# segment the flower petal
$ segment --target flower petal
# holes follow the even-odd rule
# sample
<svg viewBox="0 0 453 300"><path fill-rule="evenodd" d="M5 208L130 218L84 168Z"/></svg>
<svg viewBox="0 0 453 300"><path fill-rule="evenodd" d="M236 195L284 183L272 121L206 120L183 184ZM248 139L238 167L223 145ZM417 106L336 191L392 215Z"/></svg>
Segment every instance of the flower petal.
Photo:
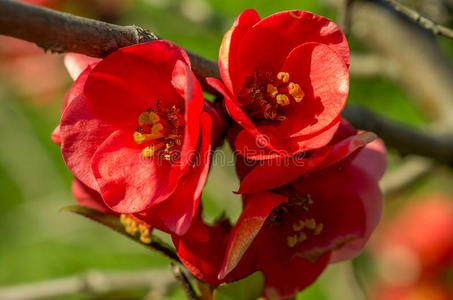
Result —
<svg viewBox="0 0 453 300"><path fill-rule="evenodd" d="M128 130L119 129L107 138L103 144L99 146L92 159L92 169L101 192L102 197L107 205L114 211L122 213L134 213L142 211L161 202L174 192L177 186L179 180L183 174L179 168L173 168L169 162L157 156L150 159L143 158L142 154L143 146L136 144L133 139L134 127Z"/></svg>
<svg viewBox="0 0 453 300"><path fill-rule="evenodd" d="M385 145L381 139L376 139L365 146L355 157L353 161L353 164L371 176L377 181L379 181L385 173L387 165L387 158Z"/></svg>
<svg viewBox="0 0 453 300"><path fill-rule="evenodd" d="M150 108L155 108L157 100L161 100L162 104L168 106L176 105L180 109L184 109L184 101L170 83L172 79L172 73L176 62L180 60L185 61L187 57L181 48L167 41L157 41L126 47L114 52L97 64L90 74L85 84L84 93L93 112L100 118L113 123L129 124L136 123L139 115L144 111Z"/></svg>
<svg viewBox="0 0 453 300"><path fill-rule="evenodd" d="M201 193L205 184L209 170L210 161L211 139L211 119L207 113L203 113L201 117L200 123L202 130L202 136L200 149L195 155L194 161L192 161L193 165L189 167L188 173L179 181L178 186L172 195L159 205L159 216L170 231L175 233L181 236L185 234L189 228L196 213L200 201Z"/></svg>
<svg viewBox="0 0 453 300"><path fill-rule="evenodd" d="M278 131L284 136L293 138L300 136L313 134L321 130L326 127L338 118L346 103L349 87L349 74L346 66L341 58L332 49L325 45L317 43L306 43L297 47L289 54L282 67L281 70L290 74L290 80L300 85L305 95L303 99L300 103L293 103L284 108L284 114L287 118L277 126Z"/></svg>
<svg viewBox="0 0 453 300"><path fill-rule="evenodd" d="M73 80L75 81L84 70L88 67L93 68L101 59L88 56L82 54L74 53L68 53L64 55L64 64L68 72Z"/></svg>
<svg viewBox="0 0 453 300"><path fill-rule="evenodd" d="M239 44L235 61L244 78L249 75L253 75L256 71L269 72L276 72L280 67L289 53L296 47L302 44L310 42L315 42L327 45L340 56L345 65L349 67L349 48L345 37L339 26L329 19L307 12L296 10L280 12L265 18L254 25L244 36ZM232 68L233 60L231 58L230 68ZM241 78L236 84L243 81Z"/></svg>
<svg viewBox="0 0 453 300"><path fill-rule="evenodd" d="M222 282L216 278L222 262L223 256L227 241L229 229L229 224L218 224L213 226L204 225L209 229L209 242L199 242L175 235L172 235L173 242L177 251L178 256L181 261L192 274L201 280L215 286Z"/></svg>
<svg viewBox="0 0 453 300"><path fill-rule="evenodd" d="M356 150L365 146L369 143L373 142L376 138L375 134L371 132L363 132L356 135L347 138L337 143L332 146L332 151L329 155L327 159L325 160L314 169L316 170L320 170L328 167L344 159L350 155ZM371 163L371 161L364 161L362 160L358 163L362 163L365 165ZM365 149L363 149L356 155L358 155Z"/></svg>
<svg viewBox="0 0 453 300"><path fill-rule="evenodd" d="M298 257L293 258L291 261L283 264L273 261L267 261L261 264L260 270L262 271L265 277L265 287L263 291L263 296L268 299L285 299L294 297L298 292L303 290L314 282L329 264L330 252L327 252L316 260L316 262L311 262L305 259Z"/></svg>
<svg viewBox="0 0 453 300"><path fill-rule="evenodd" d="M230 29L224 36L220 47L219 56L219 67L222 78L228 90L238 92L238 90L235 91L232 81L232 78L237 77L236 73L238 73L237 66L234 62L239 43L248 30L256 23L261 20L258 14L254 9L247 9L238 16ZM230 64L231 59L234 61ZM241 87L236 86L236 89Z"/></svg>
<svg viewBox="0 0 453 300"><path fill-rule="evenodd" d="M108 123L103 122L96 117L89 108L83 95L80 95L72 100L63 113L60 125L61 151L66 164L69 169L79 180L92 189L99 191L99 188L91 170L91 163L92 157L98 148L110 134L118 128Z"/></svg>
<svg viewBox="0 0 453 300"><path fill-rule="evenodd" d="M105 204L100 194L96 191L84 185L81 181L74 177L72 184L72 191L75 198L77 202L80 206L87 207L99 211L110 214L117 214L109 209Z"/></svg>
<svg viewBox="0 0 453 300"><path fill-rule="evenodd" d="M254 239L261 229L272 210L280 204L289 200L288 198L275 193L267 192L260 192L254 194L248 195L242 213L232 231L229 239L225 257L223 261L221 269L218 276L219 280L225 278L239 263L248 248L252 243Z"/></svg>
<svg viewBox="0 0 453 300"><path fill-rule="evenodd" d="M185 118L184 138L181 150L180 160L177 164L184 170L188 167L199 141L200 129L200 115L202 112L204 105L204 97L199 83L187 64L180 60L177 61L173 70L172 79L172 84L185 102L184 118Z"/></svg>
<svg viewBox="0 0 453 300"><path fill-rule="evenodd" d="M272 159L262 161L254 167L252 171L248 173L242 181L238 193L247 194L265 190L271 190L275 188L280 187L294 180L314 168L326 158L333 149L330 147L324 147L308 158L304 158L303 156L295 156Z"/></svg>

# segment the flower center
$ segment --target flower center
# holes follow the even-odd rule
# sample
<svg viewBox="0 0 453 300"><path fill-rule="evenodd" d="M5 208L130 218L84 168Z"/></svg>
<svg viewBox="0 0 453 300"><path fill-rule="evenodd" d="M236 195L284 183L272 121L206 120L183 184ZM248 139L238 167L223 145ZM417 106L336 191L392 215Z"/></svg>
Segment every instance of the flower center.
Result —
<svg viewBox="0 0 453 300"><path fill-rule="evenodd" d="M277 223L283 223L290 227L289 233L287 236L287 246L291 248L295 247L298 243L302 243L308 239L310 235L315 236L321 234L323 227L323 223L317 222L315 218L306 216L309 212L309 206L314 203L309 194L304 196L306 197L295 196L287 203L282 204L275 208L273 212L271 213L269 221L269 226L273 226Z"/></svg>
<svg viewBox="0 0 453 300"><path fill-rule="evenodd" d="M173 105L171 108L161 109L158 101L155 109L148 109L139 115L138 120L139 127L135 131L133 136L134 140L138 145L144 143L148 145L143 150L141 155L145 158L151 158L157 154L161 154L164 159L168 161L172 159L174 154L178 154L178 151L181 147L183 136L184 119L177 107Z"/></svg>
<svg viewBox="0 0 453 300"><path fill-rule="evenodd" d="M272 73L268 72L263 76L259 71L253 76L247 77L244 86L240 92L238 98L245 108L245 110L250 117L256 120L262 120L260 119L284 121L286 118L279 109L284 106L288 106L293 101L297 103L301 102L305 96L299 84L290 81L290 74L286 72L280 72L273 78Z"/></svg>

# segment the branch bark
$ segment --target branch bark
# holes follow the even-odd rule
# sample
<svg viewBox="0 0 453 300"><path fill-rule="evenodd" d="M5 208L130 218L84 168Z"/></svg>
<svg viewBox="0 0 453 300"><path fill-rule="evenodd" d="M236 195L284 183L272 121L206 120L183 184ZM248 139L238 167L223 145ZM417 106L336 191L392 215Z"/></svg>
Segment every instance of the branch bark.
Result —
<svg viewBox="0 0 453 300"><path fill-rule="evenodd" d="M423 16L418 12L408 7L396 0L382 0L392 6L395 10L401 13L424 28L430 31L434 34L446 37L453 40L453 30L444 26L438 24L428 18Z"/></svg>
<svg viewBox="0 0 453 300"><path fill-rule="evenodd" d="M0 287L0 299L7 300L29 300L46 299L60 297L82 293L94 296L100 295L119 290L127 289L152 288L157 293L163 294L171 288L176 282L168 269L162 269L160 270L122 271L115 272L91 271L77 275L35 283L18 285L9 287Z"/></svg>
<svg viewBox="0 0 453 300"><path fill-rule="evenodd" d="M431 158L439 162L452 166L453 164L453 139L441 136L436 136L432 134L428 135L413 129L405 125L374 114L368 110L357 106L347 106L342 115L354 126L361 129L374 132L388 144L395 148L402 154L413 154Z"/></svg>
<svg viewBox="0 0 453 300"><path fill-rule="evenodd" d="M200 299L195 292L189 280L182 270L181 267L175 264L171 263L170 267L173 274L176 279L179 283L188 300L200 300Z"/></svg>
<svg viewBox="0 0 453 300"><path fill-rule="evenodd" d="M56 11L22 2L10 0L0 0L0 34L11 36L32 42L45 50L58 53L69 52L74 52L101 58L120 48L140 43L158 40L158 35L136 26L121 26ZM213 92L211 88L205 84L204 78L209 77L221 78L215 62L186 50L192 62L193 71L202 84L204 89Z"/></svg>

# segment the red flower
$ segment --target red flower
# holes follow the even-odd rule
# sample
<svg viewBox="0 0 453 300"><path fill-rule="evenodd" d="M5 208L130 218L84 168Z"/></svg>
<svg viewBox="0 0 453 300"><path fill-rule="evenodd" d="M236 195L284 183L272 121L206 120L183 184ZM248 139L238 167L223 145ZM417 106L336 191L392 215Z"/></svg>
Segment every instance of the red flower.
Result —
<svg viewBox="0 0 453 300"><path fill-rule="evenodd" d="M453 288L451 274L453 270L453 203L451 197L441 194L422 197L418 200L411 198L405 208L378 233L377 237L374 241L371 253L375 259L380 271L374 293L374 299L453 299Z"/></svg>
<svg viewBox="0 0 453 300"><path fill-rule="evenodd" d="M243 196L243 211L236 225L230 230L210 227L212 241L208 243L190 241L183 238L174 237L174 242L181 259L191 272L201 279L213 284L239 279L257 270L263 272L266 281L263 296L269 299L278 299L291 297L312 283L321 273L329 262L335 262L351 258L359 253L376 227L380 218L382 207L382 198L377 182L383 174L386 166L385 149L381 141L377 139L373 142L358 150L356 132L346 123L342 123L329 148L328 154L311 171L283 186L265 191L254 191ZM237 160L238 172L241 178L246 178L254 169ZM263 173L262 179L270 173Z"/></svg>
<svg viewBox="0 0 453 300"><path fill-rule="evenodd" d="M335 132L340 120L340 114L345 104L349 87L349 48L343 32L335 23L325 18L303 11L288 11L275 14L263 19L253 10L246 10L238 17L230 30L226 33L221 46L219 57L219 67L224 84L212 78L207 80L211 85L224 95L227 108L231 116L244 129L238 134L235 147L241 154L246 150L267 148L272 151L272 155L286 156L321 147L328 143ZM252 158L264 159L269 157L270 153L261 153Z"/></svg>
<svg viewBox="0 0 453 300"><path fill-rule="evenodd" d="M101 61L89 61L72 56L65 60L74 77L78 77L65 101L65 107L60 125L53 134L53 141L60 141L64 160L76 178L89 188L99 193L104 203L114 212L134 215L163 230L181 235L188 230L196 213L209 168L211 139L211 116L203 111L204 99L200 86L190 69L190 62L185 52L179 47L167 41L157 41L120 49Z"/></svg>

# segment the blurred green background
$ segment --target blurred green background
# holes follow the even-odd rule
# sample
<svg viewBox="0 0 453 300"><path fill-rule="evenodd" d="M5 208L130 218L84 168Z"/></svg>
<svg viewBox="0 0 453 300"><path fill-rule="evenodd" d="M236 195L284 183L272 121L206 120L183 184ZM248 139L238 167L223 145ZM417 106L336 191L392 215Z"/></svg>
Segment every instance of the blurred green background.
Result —
<svg viewBox="0 0 453 300"><path fill-rule="evenodd" d="M77 216L59 212L60 208L74 203L70 190L72 176L65 166L58 147L50 142L50 134L59 121L61 105L65 92L71 86L71 80L64 70L61 55L49 54L52 58L44 63L42 50L26 50L33 45L18 45L13 39L5 38L0 41L0 234L0 286L34 282L76 274L89 270L129 270L166 267L169 261L97 224ZM297 9L307 10L336 20L338 12L325 2L314 0L289 0L285 1L265 0L244 1L238 0L137 0L124 3L113 9L93 9L88 2L66 1L57 8L75 13L124 24L136 24L199 54L216 60L223 34L231 25L237 15L246 8L254 8L263 17L282 10ZM424 112L398 84L389 79L380 76L371 78L351 78L349 102L363 105L392 119L399 120L416 128L424 128L431 122ZM237 189L238 183L232 166L220 167L215 162L203 198L206 219L213 220L224 212L234 221L240 213L240 199L230 192ZM314 285L297 297L297 299L355 299L359 285L355 280L351 265L347 263L332 266ZM393 197L387 207L386 214L391 215L414 194L426 194L433 190L442 190L449 194L453 193L452 176L448 169L440 168L431 176L418 182L416 186ZM142 299L148 291L141 290L130 293L95 297L81 294L59 299ZM370 50L350 36L351 51L365 53ZM390 170L396 168L401 158L390 149ZM452 41L442 40L442 47L449 56L453 55ZM369 263L365 253L354 263L364 270ZM174 299L184 299L180 292L176 291L168 297ZM22 52L28 55L29 51L33 54L24 61L19 60Z"/></svg>

